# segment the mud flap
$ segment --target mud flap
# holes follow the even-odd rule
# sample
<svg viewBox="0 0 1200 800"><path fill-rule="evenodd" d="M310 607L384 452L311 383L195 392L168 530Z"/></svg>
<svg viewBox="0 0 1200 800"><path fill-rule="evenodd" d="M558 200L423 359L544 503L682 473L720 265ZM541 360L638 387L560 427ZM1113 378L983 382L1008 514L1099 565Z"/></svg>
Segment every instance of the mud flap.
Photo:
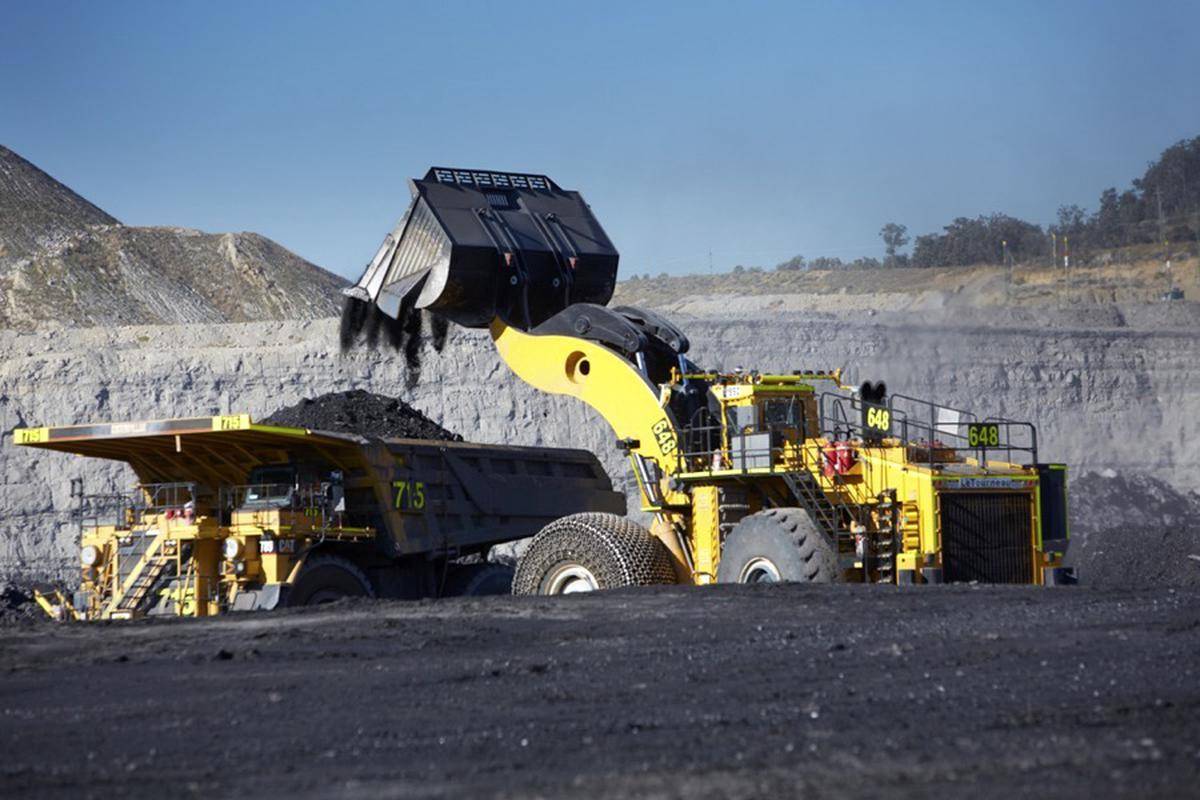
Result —
<svg viewBox="0 0 1200 800"><path fill-rule="evenodd" d="M901 569L897 571L897 584L902 585L912 585L916 583L916 571L914 570Z"/></svg>
<svg viewBox="0 0 1200 800"><path fill-rule="evenodd" d="M1043 582L1045 586L1060 586L1075 585L1079 582L1077 574L1074 567L1045 567L1043 570Z"/></svg>
<svg viewBox="0 0 1200 800"><path fill-rule="evenodd" d="M274 583L264 585L261 589L240 591L234 598L231 610L237 611L270 610L286 606L287 593L290 586L286 584Z"/></svg>
<svg viewBox="0 0 1200 800"><path fill-rule="evenodd" d="M923 582L927 584L939 584L944 583L943 568L929 567L923 567L921 571Z"/></svg>

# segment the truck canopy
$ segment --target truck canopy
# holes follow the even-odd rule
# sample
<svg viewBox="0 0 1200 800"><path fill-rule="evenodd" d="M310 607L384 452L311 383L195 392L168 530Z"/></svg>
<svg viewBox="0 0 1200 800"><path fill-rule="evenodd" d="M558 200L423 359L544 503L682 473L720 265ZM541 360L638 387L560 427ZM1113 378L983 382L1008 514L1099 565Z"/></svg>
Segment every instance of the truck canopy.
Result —
<svg viewBox="0 0 1200 800"><path fill-rule="evenodd" d="M256 424L245 414L207 417L19 429L13 433L16 444L129 463L143 483L199 481L216 485L245 483L250 470L257 466L280 463L311 457L348 469L361 463L365 438L344 434Z"/></svg>

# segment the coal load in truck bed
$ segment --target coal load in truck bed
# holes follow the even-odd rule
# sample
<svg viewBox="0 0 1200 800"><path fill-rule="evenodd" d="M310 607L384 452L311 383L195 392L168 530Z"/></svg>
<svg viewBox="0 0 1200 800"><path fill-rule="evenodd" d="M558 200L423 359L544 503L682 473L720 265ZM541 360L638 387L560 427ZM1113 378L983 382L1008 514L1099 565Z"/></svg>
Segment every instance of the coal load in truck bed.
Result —
<svg viewBox="0 0 1200 800"><path fill-rule="evenodd" d="M443 428L420 412L398 399L359 390L353 390L305 399L292 406L281 409L260 421L264 424L355 434L368 437L460 441L462 437Z"/></svg>

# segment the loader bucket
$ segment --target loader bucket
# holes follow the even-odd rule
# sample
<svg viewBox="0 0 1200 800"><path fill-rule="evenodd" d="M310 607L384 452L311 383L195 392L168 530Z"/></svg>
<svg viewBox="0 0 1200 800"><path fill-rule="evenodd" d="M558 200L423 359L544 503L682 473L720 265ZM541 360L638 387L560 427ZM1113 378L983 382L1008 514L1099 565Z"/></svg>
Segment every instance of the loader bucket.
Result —
<svg viewBox="0 0 1200 800"><path fill-rule="evenodd" d="M355 285L343 291L351 298L372 304L393 320L408 319L414 309L422 309L467 327L487 327L495 317L527 331L575 302L606 304L613 294L619 254L578 192L564 190L545 176L434 167L422 179L410 180L411 204Z"/></svg>

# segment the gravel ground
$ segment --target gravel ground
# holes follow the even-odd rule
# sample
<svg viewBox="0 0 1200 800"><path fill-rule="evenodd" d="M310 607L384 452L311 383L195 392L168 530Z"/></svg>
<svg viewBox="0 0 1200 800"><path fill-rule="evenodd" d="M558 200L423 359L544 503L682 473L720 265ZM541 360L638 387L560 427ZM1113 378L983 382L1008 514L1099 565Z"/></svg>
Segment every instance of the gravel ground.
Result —
<svg viewBox="0 0 1200 800"><path fill-rule="evenodd" d="M566 599L496 598L425 603L369 602L234 618L60 626L19 620L0 627L0 795L8 797L144 796L445 797L788 797L1045 796L1128 797L1193 795L1200 779L1200 589L794 586L635 589Z"/></svg>

